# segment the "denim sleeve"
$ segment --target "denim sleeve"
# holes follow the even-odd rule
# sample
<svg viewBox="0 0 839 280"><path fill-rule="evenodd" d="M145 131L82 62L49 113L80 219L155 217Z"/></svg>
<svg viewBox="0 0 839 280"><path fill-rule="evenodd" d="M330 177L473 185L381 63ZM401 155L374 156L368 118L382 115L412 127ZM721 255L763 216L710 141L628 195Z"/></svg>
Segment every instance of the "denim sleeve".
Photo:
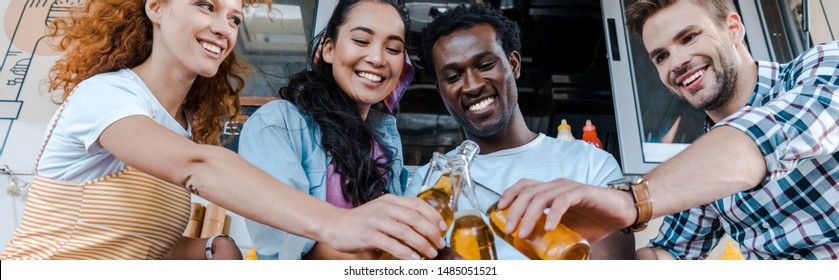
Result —
<svg viewBox="0 0 839 280"><path fill-rule="evenodd" d="M658 234L655 238L650 240L648 247L652 247L662 249L668 252L677 259L702 259L706 258L711 250L718 244L725 233L723 229L716 213L708 204L678 213L665 216Z"/></svg>
<svg viewBox="0 0 839 280"><path fill-rule="evenodd" d="M307 173L303 166L303 158L300 141L295 133L290 133L288 120L281 107L269 102L248 119L241 132L239 140L239 154L250 163L282 182L291 186L305 193L310 193L311 184ZM314 246L315 241L292 234L257 222L246 218L246 226L260 259L299 259ZM283 203L281 200L275 203ZM281 212L274 215L282 215Z"/></svg>

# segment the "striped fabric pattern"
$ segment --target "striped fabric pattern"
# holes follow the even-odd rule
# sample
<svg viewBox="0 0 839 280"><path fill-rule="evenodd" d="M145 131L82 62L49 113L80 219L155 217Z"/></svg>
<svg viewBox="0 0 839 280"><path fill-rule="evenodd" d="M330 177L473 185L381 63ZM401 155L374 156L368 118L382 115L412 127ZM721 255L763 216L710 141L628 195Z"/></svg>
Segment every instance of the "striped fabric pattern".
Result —
<svg viewBox="0 0 839 280"><path fill-rule="evenodd" d="M129 167L117 173L79 184L47 179L37 175L32 183L23 219L6 248L0 259L162 259L185 230L189 218L190 194L184 189Z"/></svg>

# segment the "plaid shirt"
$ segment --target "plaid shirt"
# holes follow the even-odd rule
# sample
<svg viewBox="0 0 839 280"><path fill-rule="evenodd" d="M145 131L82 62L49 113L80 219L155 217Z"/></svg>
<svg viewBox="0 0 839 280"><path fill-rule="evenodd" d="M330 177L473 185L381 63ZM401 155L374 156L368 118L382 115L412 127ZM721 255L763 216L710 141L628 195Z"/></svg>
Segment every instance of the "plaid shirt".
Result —
<svg viewBox="0 0 839 280"><path fill-rule="evenodd" d="M739 129L751 137L764 155L768 177L756 187L699 207L665 217L657 237L649 241L651 246L669 251L674 257L682 259L704 259L726 233L740 243L741 249L746 259L839 259L839 150L839 46L839 40L816 46L789 63L781 65L771 62L758 62L758 81L752 96L746 106L713 127L725 125Z"/></svg>

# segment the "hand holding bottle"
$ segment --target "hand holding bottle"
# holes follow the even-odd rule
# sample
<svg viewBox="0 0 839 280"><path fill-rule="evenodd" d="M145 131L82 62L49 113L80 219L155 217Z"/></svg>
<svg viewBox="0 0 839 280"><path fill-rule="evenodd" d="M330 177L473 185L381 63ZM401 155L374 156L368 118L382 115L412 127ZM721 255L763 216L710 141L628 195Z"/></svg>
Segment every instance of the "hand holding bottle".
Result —
<svg viewBox="0 0 839 280"><path fill-rule="evenodd" d="M582 237L591 242L601 240L609 235L634 223L637 216L634 205L633 199L628 192L587 185L565 179L557 179L546 183L531 180L523 179L504 192L498 204L498 209L507 210L507 224L518 224L518 237L527 238L533 231L545 209L550 208L544 223L544 230L552 230L557 227L560 221ZM509 227L504 230L508 233L513 233L517 227Z"/></svg>
<svg viewBox="0 0 839 280"><path fill-rule="evenodd" d="M440 232L446 225L438 212L425 202L415 197L404 197L387 194L353 209L337 209L339 213L332 213L329 220L323 224L320 232L321 240L334 249L344 252L356 252L372 249L380 249L399 259L420 259L420 257L434 258L438 255L437 249L445 247L445 243Z"/></svg>

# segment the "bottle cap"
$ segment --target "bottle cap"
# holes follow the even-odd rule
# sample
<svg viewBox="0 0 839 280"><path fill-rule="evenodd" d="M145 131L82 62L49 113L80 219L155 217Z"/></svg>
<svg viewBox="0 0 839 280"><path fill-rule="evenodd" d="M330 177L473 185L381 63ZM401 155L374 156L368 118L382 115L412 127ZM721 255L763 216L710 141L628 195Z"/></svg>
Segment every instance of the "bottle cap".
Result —
<svg viewBox="0 0 839 280"><path fill-rule="evenodd" d="M587 119L586 122L585 126L583 127L583 131L586 132L592 132L596 131L596 127L591 123L590 119Z"/></svg>
<svg viewBox="0 0 839 280"><path fill-rule="evenodd" d="M561 131L562 129L566 129L570 131L571 130L571 126L567 123L566 119L562 119L561 122L561 123L557 128L558 131Z"/></svg>

